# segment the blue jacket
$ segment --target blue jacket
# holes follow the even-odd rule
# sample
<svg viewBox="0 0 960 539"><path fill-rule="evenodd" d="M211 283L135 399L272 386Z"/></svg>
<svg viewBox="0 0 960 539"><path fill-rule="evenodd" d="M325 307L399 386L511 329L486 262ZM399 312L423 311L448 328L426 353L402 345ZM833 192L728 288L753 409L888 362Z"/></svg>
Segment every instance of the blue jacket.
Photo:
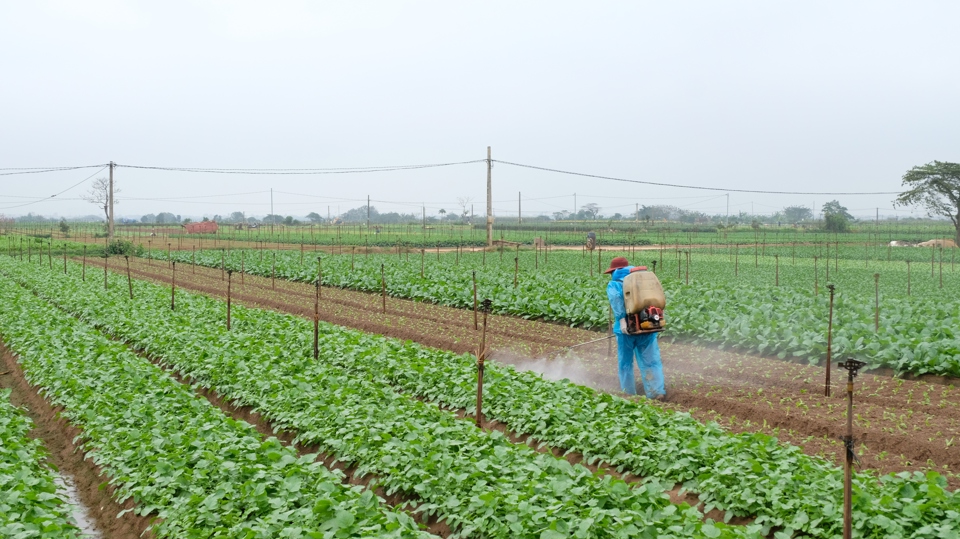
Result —
<svg viewBox="0 0 960 539"><path fill-rule="evenodd" d="M607 287L607 294L612 310L614 319L613 322L613 332L616 334L622 334L620 327L620 321L626 317L626 312L623 291L623 280L630 272L632 265L615 270L612 274L612 278Z"/></svg>

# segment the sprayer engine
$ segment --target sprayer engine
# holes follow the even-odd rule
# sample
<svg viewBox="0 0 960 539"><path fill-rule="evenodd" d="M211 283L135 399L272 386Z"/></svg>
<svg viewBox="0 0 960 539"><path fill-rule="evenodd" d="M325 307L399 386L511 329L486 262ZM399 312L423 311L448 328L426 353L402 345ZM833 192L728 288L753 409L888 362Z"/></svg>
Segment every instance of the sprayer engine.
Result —
<svg viewBox="0 0 960 539"><path fill-rule="evenodd" d="M665 322L663 310L654 306L648 306L639 312L632 314L628 314L626 318L627 322L627 330L629 334L639 334L663 331L665 327Z"/></svg>

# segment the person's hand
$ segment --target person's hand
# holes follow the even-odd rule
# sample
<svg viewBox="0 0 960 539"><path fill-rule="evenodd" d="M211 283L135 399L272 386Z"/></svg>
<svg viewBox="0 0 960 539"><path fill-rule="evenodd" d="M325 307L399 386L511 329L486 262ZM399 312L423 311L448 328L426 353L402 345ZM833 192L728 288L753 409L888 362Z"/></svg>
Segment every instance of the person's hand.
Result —
<svg viewBox="0 0 960 539"><path fill-rule="evenodd" d="M619 323L620 329L623 334L628 334L626 318L619 320Z"/></svg>

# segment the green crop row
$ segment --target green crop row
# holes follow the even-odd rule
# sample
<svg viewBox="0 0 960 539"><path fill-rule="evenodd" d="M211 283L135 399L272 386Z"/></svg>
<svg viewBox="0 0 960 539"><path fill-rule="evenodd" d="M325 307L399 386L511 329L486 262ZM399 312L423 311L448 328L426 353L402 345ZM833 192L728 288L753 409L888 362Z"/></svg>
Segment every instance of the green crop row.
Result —
<svg viewBox="0 0 960 539"><path fill-rule="evenodd" d="M498 432L485 432L434 405L397 393L379 381L325 361L314 362L308 334L302 333L302 321L294 317L276 318L277 324L250 331L263 311L234 307L235 332L223 327L224 303L186 293L178 293L176 311L169 310L169 288L137 281L132 302L118 286L106 291L92 283L80 283L78 269L72 266L69 277L47 272L31 272L27 267L3 259L0 268L51 301L141 349L238 404L252 406L282 429L298 433L298 439L357 466L359 474L375 473L389 493L399 491L421 499L418 510L446 521L463 537L557 538L562 537L756 537L761 525L749 529L701 522L701 513L685 504L673 505L655 480L632 488L625 482L511 442ZM363 335L327 326L319 347L324 358L349 357L364 350L354 343ZM376 342L387 350L386 340Z"/></svg>
<svg viewBox="0 0 960 539"><path fill-rule="evenodd" d="M682 482L685 488L699 493L705 503L739 516L754 515L764 528L781 527L781 536L788 537L795 531L818 537L833 537L839 534L842 474L838 468L760 434L725 434L716 424L702 425L685 414L666 413L643 403L602 394L574 384L544 380L535 374L489 364L485 389L485 416L507 424L513 431L565 450L581 452L589 462L603 461L625 471L667 484ZM71 286L61 286L35 276L36 290L57 298L64 306L149 350L166 356L171 337L156 341L150 335L176 335L192 322L199 337L178 337L180 357L211 357L230 342L268 342L279 363L302 369L298 358L310 348L310 321L268 311L238 309L235 316L234 336L222 330L224 304L216 300L189 296L189 304L170 314L166 292L152 292L153 314L131 312L118 306L106 310L85 305L123 303L122 297L94 285L86 287L98 297L83 300L72 297ZM325 324L321 324L321 358L353 373L356 378L394 386L404 392L447 407L462 408L473 414L476 373L472 356L462 356ZM878 477L857 473L855 522L866 537L883 537L892 532L905 536L930 537L959 525L960 496L944 491L944 479L935 473ZM158 287L138 282L138 293ZM175 317L182 319L175 326L165 326Z"/></svg>
<svg viewBox="0 0 960 539"><path fill-rule="evenodd" d="M0 537L30 539L79 538L78 530L70 517L71 509L57 490L56 473L45 460L46 454L41 441L27 436L33 424L23 413L9 402L10 390L0 390Z"/></svg>
<svg viewBox="0 0 960 539"><path fill-rule="evenodd" d="M825 359L828 307L826 268L818 264L815 278L813 260L803 259L794 264L782 259L779 267L780 283L777 287L776 260L744 260L730 264L727 255L700 254L691 264L692 281L688 285L685 256L678 263L674 253L667 253L658 272L667 293L668 334L781 356L802 357L814 365ZM455 259L450 255L416 255L411 259L390 255L322 255L323 284L371 292L380 292L382 264L388 295L462 308L473 308L473 274L475 270L479 298L492 298L493 312L599 329L607 327L606 277L589 275L591 261L579 253L553 253L546 264L527 253L522 254L522 267L514 287L513 252L503 262L496 253L467 253ZM873 269L863 269L848 261L832 271L830 282L837 282L833 346L836 357L853 356L867 362L870 368L889 367L901 373L960 376L960 272L945 275L945 289L929 276L911 275L911 296L906 295L906 269L892 262L875 263ZM314 283L318 273L316 258L290 251L172 252L173 259L214 267L221 265L253 274ZM874 271L882 271L879 331L874 331ZM150 256L165 260L166 252L153 251ZM642 256L657 259L658 251L647 251ZM608 252L607 257L628 253Z"/></svg>
<svg viewBox="0 0 960 539"><path fill-rule="evenodd" d="M412 517L384 508L371 491L342 485L342 476L326 470L312 455L301 457L274 438L265 440L248 424L234 421L155 366L2 277L0 298L8 308L0 318L0 332L11 349L18 353L26 376L56 406L64 406L63 416L82 429L82 448L111 478L118 501L134 500L137 514L157 516L152 533L159 538L215 537L256 538L423 537Z"/></svg>

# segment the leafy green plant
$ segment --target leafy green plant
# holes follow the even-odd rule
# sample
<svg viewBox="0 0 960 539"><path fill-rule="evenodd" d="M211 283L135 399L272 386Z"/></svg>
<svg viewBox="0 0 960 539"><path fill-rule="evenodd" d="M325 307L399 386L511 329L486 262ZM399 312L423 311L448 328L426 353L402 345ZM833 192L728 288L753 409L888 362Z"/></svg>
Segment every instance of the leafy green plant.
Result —
<svg viewBox="0 0 960 539"><path fill-rule="evenodd" d="M46 453L41 441L27 436L33 424L21 411L13 406L9 400L11 390L0 390L0 536L4 537L28 539L79 538L79 532L70 516L72 509L57 490L55 470L45 461Z"/></svg>

